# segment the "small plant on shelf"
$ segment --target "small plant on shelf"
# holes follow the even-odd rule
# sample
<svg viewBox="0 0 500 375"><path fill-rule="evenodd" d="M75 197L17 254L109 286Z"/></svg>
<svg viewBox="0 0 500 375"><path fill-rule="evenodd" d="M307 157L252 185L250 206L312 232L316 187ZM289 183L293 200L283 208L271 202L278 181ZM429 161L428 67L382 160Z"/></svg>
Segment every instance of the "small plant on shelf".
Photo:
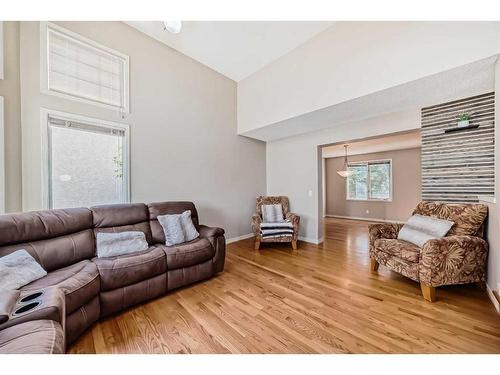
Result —
<svg viewBox="0 0 500 375"><path fill-rule="evenodd" d="M458 121L457 123L458 127L464 127L469 126L471 115L468 113L463 113L459 115L457 119Z"/></svg>

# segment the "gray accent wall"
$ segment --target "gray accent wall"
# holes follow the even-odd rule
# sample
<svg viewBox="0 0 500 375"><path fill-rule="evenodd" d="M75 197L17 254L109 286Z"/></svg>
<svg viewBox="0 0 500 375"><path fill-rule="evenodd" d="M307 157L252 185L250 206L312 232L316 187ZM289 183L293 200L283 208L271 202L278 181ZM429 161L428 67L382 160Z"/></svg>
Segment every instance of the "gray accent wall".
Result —
<svg viewBox="0 0 500 375"><path fill-rule="evenodd" d="M336 172L343 167L344 157L325 158L326 200L326 215L379 220L398 221L406 221L411 215L414 209L421 199L420 178L420 148L407 149L373 153L350 156L348 161L353 162L392 159L393 189L392 201L359 201L346 199L346 179L339 176Z"/></svg>
<svg viewBox="0 0 500 375"><path fill-rule="evenodd" d="M421 109L422 111L422 200L455 203L473 203L478 202L477 195L494 195L494 179L495 175L494 154L494 93L492 92ZM457 128L457 115L466 112L471 115L470 125L480 125L475 129L469 129L445 133L445 129Z"/></svg>
<svg viewBox="0 0 500 375"><path fill-rule="evenodd" d="M42 209L42 160L40 107L111 121L126 123L130 125L131 197L132 202L146 202L180 200L194 201L198 209L201 223L226 228L226 238L233 238L251 233L250 219L255 207L255 198L266 191L266 143L237 135L236 102L237 86L235 82L181 53L121 22L56 22L61 26L130 56L130 102L131 112L122 119L118 112L89 104L40 93L40 24L36 22L20 22L20 37L21 95L23 182L23 210Z"/></svg>
<svg viewBox="0 0 500 375"><path fill-rule="evenodd" d="M11 212L22 211L22 185L21 162L21 126L20 103L20 79L19 56L19 22L3 21L4 53L4 79L0 79L0 96L4 96L4 134L5 182L5 212Z"/></svg>

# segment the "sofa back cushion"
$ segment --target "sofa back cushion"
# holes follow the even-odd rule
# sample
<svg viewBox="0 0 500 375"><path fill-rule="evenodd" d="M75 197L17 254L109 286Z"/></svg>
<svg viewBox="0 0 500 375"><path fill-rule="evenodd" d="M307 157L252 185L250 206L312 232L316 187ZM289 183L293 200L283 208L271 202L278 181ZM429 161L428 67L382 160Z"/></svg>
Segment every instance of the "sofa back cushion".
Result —
<svg viewBox="0 0 500 375"><path fill-rule="evenodd" d="M163 229L157 219L158 216L172 214L182 214L184 211L191 210L191 218L196 230L199 230L199 220L197 211L194 203L185 201L180 201L178 202L162 202L150 203L148 205L153 243L158 244L165 244L166 241Z"/></svg>
<svg viewBox="0 0 500 375"><path fill-rule="evenodd" d="M137 203L135 204L117 204L96 206L89 208L92 211L94 232L114 233L130 231L140 231L144 233L148 244L152 243L151 229L149 223L149 214L147 206L141 203Z"/></svg>
<svg viewBox="0 0 500 375"><path fill-rule="evenodd" d="M95 254L95 248L92 229L92 212L85 208L72 208L70 209L61 209L0 215L0 257L21 249L28 251L46 271L50 271L71 265L85 259L91 259Z"/></svg>
<svg viewBox="0 0 500 375"><path fill-rule="evenodd" d="M421 215L434 217L451 221L455 223L449 231L447 236L458 235L466 235L482 237L483 233L484 222L487 216L488 210L487 206L482 204L451 204L432 202L420 202L414 211L413 215L417 214Z"/></svg>

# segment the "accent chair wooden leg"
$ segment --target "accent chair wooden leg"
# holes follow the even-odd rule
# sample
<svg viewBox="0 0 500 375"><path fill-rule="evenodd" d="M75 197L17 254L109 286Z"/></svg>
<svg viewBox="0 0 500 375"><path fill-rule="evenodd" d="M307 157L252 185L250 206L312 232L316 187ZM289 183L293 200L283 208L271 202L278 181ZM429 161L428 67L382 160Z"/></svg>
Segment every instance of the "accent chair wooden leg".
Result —
<svg viewBox="0 0 500 375"><path fill-rule="evenodd" d="M297 250L297 240L292 240L291 243L292 244L292 248L293 250Z"/></svg>
<svg viewBox="0 0 500 375"><path fill-rule="evenodd" d="M254 247L255 250L259 250L260 248L260 241L257 237L255 240Z"/></svg>
<svg viewBox="0 0 500 375"><path fill-rule="evenodd" d="M436 294L435 287L429 286L425 284L421 283L421 288L422 294L425 300L432 302L436 301Z"/></svg>
<svg viewBox="0 0 500 375"><path fill-rule="evenodd" d="M379 264L375 259L371 258L370 261L370 268L372 272L376 272L378 270L379 266Z"/></svg>

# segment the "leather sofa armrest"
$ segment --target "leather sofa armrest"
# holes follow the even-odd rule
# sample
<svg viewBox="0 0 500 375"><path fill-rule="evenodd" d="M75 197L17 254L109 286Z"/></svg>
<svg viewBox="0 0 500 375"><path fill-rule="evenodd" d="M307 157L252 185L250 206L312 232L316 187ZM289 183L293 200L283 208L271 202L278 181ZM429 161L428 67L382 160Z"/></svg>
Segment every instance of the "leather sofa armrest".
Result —
<svg viewBox="0 0 500 375"><path fill-rule="evenodd" d="M427 285L435 287L442 285L458 284L485 281L486 263L488 248L488 243L483 239L479 237L464 235L456 235L452 236L438 238L427 241L422 248L419 269L419 277L421 282Z"/></svg>
<svg viewBox="0 0 500 375"><path fill-rule="evenodd" d="M200 237L207 238L212 237L216 237L224 235L225 233L224 229L217 227L209 227L205 225L199 225L198 231L200 236Z"/></svg>
<svg viewBox="0 0 500 375"><path fill-rule="evenodd" d="M18 301L20 292L17 290L13 290L11 291L5 291L0 294L0 324L2 324L9 320L10 316L14 310Z"/></svg>
<svg viewBox="0 0 500 375"><path fill-rule="evenodd" d="M59 323L63 328L65 325L65 318L66 314L65 309L65 297L63 291L57 287L48 287L48 288L37 290L21 291L16 299L13 307L10 313L8 320L1 324L0 325L0 330L25 322L39 320L51 320ZM21 313L16 313L17 310L31 303L39 303L36 307L31 310ZM43 294L37 298L21 303L22 299L38 292L42 292Z"/></svg>
<svg viewBox="0 0 500 375"><path fill-rule="evenodd" d="M225 239L224 235L225 233L224 229L216 227L209 227L204 225L200 225L198 229L200 237L208 239L214 249L215 253L212 260L214 265L214 273L222 272L224 268L225 262Z"/></svg>

